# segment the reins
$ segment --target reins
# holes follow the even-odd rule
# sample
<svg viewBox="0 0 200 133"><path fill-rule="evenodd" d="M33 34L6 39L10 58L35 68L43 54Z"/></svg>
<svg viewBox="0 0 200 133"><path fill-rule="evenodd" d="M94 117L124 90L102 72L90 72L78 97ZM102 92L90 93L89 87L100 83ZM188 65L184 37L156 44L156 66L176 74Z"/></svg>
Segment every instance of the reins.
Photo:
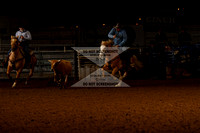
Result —
<svg viewBox="0 0 200 133"><path fill-rule="evenodd" d="M17 44L16 43L17 46L13 49L11 49L12 51L13 52L17 50L18 49L20 50L18 51L22 54L22 58L16 59L16 57L13 63L13 61L9 61L13 64L19 61L24 59L25 57L24 53L23 53L21 48L19 46L18 41L16 42Z"/></svg>

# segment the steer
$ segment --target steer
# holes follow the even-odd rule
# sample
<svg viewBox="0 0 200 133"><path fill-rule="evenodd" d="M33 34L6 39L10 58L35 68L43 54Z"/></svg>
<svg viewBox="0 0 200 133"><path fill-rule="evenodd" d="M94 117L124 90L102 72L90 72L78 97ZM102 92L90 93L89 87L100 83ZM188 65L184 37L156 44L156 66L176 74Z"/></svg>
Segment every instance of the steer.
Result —
<svg viewBox="0 0 200 133"><path fill-rule="evenodd" d="M55 82L60 85L61 88L65 88L67 83L68 77L68 76L71 72L72 70L72 66L70 61L64 60L48 60L51 64L51 70L55 71L54 72L54 82Z"/></svg>

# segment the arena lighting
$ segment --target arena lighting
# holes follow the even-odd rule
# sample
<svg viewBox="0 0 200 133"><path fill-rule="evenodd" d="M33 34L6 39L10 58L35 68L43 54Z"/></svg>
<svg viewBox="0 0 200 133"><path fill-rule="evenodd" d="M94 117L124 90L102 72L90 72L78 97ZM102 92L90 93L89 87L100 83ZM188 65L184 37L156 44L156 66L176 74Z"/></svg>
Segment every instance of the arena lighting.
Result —
<svg viewBox="0 0 200 133"><path fill-rule="evenodd" d="M102 24L102 26L106 26L106 24Z"/></svg>
<svg viewBox="0 0 200 133"><path fill-rule="evenodd" d="M184 10L184 8L179 8L176 10L180 11L181 9Z"/></svg>
<svg viewBox="0 0 200 133"><path fill-rule="evenodd" d="M76 26L77 30L79 27L77 24Z"/></svg>
<svg viewBox="0 0 200 133"><path fill-rule="evenodd" d="M142 20L141 16L138 20L141 21Z"/></svg>

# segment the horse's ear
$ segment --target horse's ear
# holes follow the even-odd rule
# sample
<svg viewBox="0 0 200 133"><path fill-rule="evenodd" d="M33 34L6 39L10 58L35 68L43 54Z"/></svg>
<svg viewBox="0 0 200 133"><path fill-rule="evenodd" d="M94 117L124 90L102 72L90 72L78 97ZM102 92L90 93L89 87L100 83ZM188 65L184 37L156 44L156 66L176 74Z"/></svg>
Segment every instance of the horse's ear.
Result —
<svg viewBox="0 0 200 133"><path fill-rule="evenodd" d="M114 40L110 39L108 40L109 44L113 44L113 41Z"/></svg>
<svg viewBox="0 0 200 133"><path fill-rule="evenodd" d="M16 37L12 35L11 34L11 39L16 39Z"/></svg>
<svg viewBox="0 0 200 133"><path fill-rule="evenodd" d="M52 60L47 60L51 63L52 63Z"/></svg>
<svg viewBox="0 0 200 133"><path fill-rule="evenodd" d="M112 42L112 40L110 39L108 39L108 42Z"/></svg>

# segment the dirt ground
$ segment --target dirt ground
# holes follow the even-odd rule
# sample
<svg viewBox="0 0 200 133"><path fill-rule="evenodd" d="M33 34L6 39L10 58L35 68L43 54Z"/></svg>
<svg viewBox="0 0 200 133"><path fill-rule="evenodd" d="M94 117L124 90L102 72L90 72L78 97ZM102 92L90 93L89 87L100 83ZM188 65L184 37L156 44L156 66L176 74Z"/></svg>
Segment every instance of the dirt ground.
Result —
<svg viewBox="0 0 200 133"><path fill-rule="evenodd" d="M0 132L19 133L82 133L132 133L136 132L147 133L153 132L166 133L180 132L185 133L200 133L200 79L182 79L180 80L141 80L127 81L131 88L75 88L59 89L54 85L45 80L32 80L28 86L23 85L22 80L19 84L18 88L12 89L11 87L12 83L8 81L0 81Z"/></svg>

